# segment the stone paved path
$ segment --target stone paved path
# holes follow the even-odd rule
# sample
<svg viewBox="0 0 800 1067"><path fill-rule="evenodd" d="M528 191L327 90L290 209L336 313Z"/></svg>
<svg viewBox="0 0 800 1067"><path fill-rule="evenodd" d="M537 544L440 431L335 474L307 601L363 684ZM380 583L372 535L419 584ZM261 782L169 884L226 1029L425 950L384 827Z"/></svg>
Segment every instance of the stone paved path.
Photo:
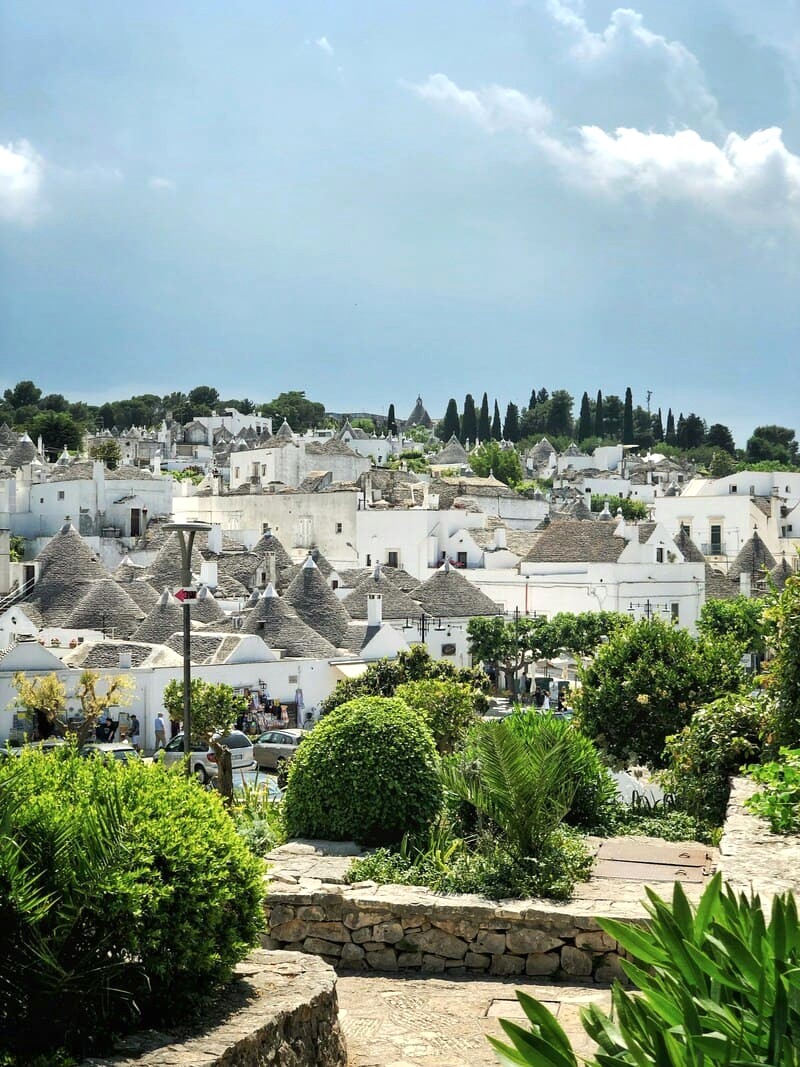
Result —
<svg viewBox="0 0 800 1067"><path fill-rule="evenodd" d="M340 975L337 984L341 1022L347 1041L350 1067L497 1067L498 1062L485 1035L504 1036L498 1019L525 1020L514 991L520 987L550 1007L566 1030L578 1055L587 1055L592 1049L579 1020L579 1008L593 1001L607 1008L610 1002L610 990L576 985L548 985L523 979L445 979L438 977L404 977L370 974Z"/></svg>

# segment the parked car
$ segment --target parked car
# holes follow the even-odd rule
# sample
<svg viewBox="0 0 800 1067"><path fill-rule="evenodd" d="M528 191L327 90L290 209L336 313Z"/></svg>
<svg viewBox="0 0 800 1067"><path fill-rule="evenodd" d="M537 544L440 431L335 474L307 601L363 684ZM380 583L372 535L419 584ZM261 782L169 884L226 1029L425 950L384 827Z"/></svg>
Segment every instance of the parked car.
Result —
<svg viewBox="0 0 800 1067"><path fill-rule="evenodd" d="M254 748L248 737L241 731L235 730L221 740L221 744L231 750L231 760L233 771L247 770L256 766L254 758ZM218 770L215 752L205 743L192 743L190 762L192 771L201 783L205 783L217 774ZM184 755L183 734L179 733L170 740L162 751L156 754L156 758L169 765L181 761Z"/></svg>
<svg viewBox="0 0 800 1067"><path fill-rule="evenodd" d="M86 758L91 757L98 757L123 762L140 760L141 756L131 744L126 742L88 742L79 749L79 755Z"/></svg>
<svg viewBox="0 0 800 1067"><path fill-rule="evenodd" d="M275 729L261 734L254 744L254 757L259 767L279 771L285 769L285 765L294 757L298 746L306 735L306 731L299 729Z"/></svg>

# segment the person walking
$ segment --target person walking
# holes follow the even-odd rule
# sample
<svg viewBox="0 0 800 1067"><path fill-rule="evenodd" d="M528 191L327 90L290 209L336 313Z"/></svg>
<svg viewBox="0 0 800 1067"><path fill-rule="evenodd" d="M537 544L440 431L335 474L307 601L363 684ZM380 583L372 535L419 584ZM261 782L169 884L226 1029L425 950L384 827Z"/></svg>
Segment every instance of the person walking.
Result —
<svg viewBox="0 0 800 1067"><path fill-rule="evenodd" d="M548 691L544 689L543 693L543 697L541 707L542 711L546 712L550 710L550 696Z"/></svg>
<svg viewBox="0 0 800 1067"><path fill-rule="evenodd" d="M157 751L165 747L166 741L166 723L164 717L163 712L159 711L155 719L154 725L155 741L155 750Z"/></svg>
<svg viewBox="0 0 800 1067"><path fill-rule="evenodd" d="M139 752L141 748L141 733L139 720L135 714L131 714L128 732L128 734L130 741L134 749Z"/></svg>

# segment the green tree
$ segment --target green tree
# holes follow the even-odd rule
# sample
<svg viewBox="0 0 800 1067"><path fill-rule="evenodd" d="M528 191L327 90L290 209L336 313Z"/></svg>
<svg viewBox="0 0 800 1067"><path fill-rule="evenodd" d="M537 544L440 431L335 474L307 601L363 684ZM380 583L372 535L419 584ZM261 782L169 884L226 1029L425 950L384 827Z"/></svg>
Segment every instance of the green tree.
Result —
<svg viewBox="0 0 800 1067"><path fill-rule="evenodd" d="M454 434L458 439L460 433L460 422L457 404L455 399L451 398L448 402L444 418L437 428L437 432L443 441L449 441Z"/></svg>
<svg viewBox="0 0 800 1067"><path fill-rule="evenodd" d="M218 774L218 790L228 804L233 800L233 786L230 750L220 742L230 733L237 718L247 710L247 699L225 683L210 683L196 678L191 681L191 711L192 741L206 743L213 749L217 760ZM179 721L183 720L183 681L171 680L164 689L163 704L170 718Z"/></svg>
<svg viewBox="0 0 800 1067"><path fill-rule="evenodd" d="M630 445L635 443L634 438L632 392L630 387L626 387L623 415L622 443Z"/></svg>
<svg viewBox="0 0 800 1067"><path fill-rule="evenodd" d="M556 390L549 396L549 406L547 416L547 433L552 436L563 436L568 437L572 435L574 426L573 419L573 412L574 398L567 390Z"/></svg>
<svg viewBox="0 0 800 1067"><path fill-rule="evenodd" d="M474 399L469 392L465 397L463 412L460 429L461 429L460 437L462 444L470 443L471 445L475 444L478 432L477 427L477 417Z"/></svg>
<svg viewBox="0 0 800 1067"><path fill-rule="evenodd" d="M396 436L398 432L395 411L395 407L392 402L389 406L387 418L387 433L391 436Z"/></svg>
<svg viewBox="0 0 800 1067"><path fill-rule="evenodd" d="M114 470L118 467L122 457L120 446L117 440L112 438L92 445L89 450L89 455L92 460L97 460L102 461L109 470Z"/></svg>
<svg viewBox="0 0 800 1067"><path fill-rule="evenodd" d="M491 436L491 426L489 413L488 396L484 391L478 421L478 431L477 435L480 442L488 441Z"/></svg>
<svg viewBox="0 0 800 1067"><path fill-rule="evenodd" d="M27 406L33 406L37 405L42 395L42 391L31 380L24 380L19 382L11 389L6 389L4 393L4 399L14 410Z"/></svg>
<svg viewBox="0 0 800 1067"><path fill-rule="evenodd" d="M217 404L219 400L219 393L215 388L205 385L201 385L190 390L188 396L188 402L193 408L200 407L214 408Z"/></svg>
<svg viewBox="0 0 800 1067"><path fill-rule="evenodd" d="M289 391L281 393L270 402L262 406L261 415L273 418L273 426L276 431L284 418L295 433L303 433L307 429L321 424L325 417L325 405L307 399L304 391Z"/></svg>
<svg viewBox="0 0 800 1067"><path fill-rule="evenodd" d="M782 591L774 590L768 599L765 615L769 645L773 651L772 657L767 667L767 689L776 702L776 723L775 750L780 745L797 747L800 743L800 577L793 575L788 578Z"/></svg>
<svg viewBox="0 0 800 1067"><path fill-rule="evenodd" d="M705 425L700 417L692 412L684 419L681 427L682 415L679 420L679 427L677 433L677 442L679 446L688 449L694 449L703 445L705 438Z"/></svg>
<svg viewBox="0 0 800 1067"><path fill-rule="evenodd" d="M494 404L493 416L491 426L491 436L493 440L500 441L502 437L502 431L500 413L498 401L495 399Z"/></svg>
<svg viewBox="0 0 800 1067"><path fill-rule="evenodd" d="M43 410L49 410L59 412L67 412L70 408L70 404L62 394L48 394L39 401L39 407Z"/></svg>
<svg viewBox="0 0 800 1067"><path fill-rule="evenodd" d="M522 467L516 450L512 448L503 448L498 442L488 439L470 453L470 465L475 474L481 477L488 477L490 473L499 480L512 487L519 483L523 477Z"/></svg>
<svg viewBox="0 0 800 1067"><path fill-rule="evenodd" d="M420 712L428 723L440 754L450 753L463 745L469 729L478 719L478 706L483 703L478 692L471 685L447 679L425 679L402 684L395 690L395 695L409 706Z"/></svg>
<svg viewBox="0 0 800 1067"><path fill-rule="evenodd" d="M65 714L66 710L66 688L54 671L48 675L28 677L24 672L17 672L12 675L12 685L16 692L16 699L8 706L21 708L23 713L35 721L37 732L41 739L47 739L59 730L66 730Z"/></svg>
<svg viewBox="0 0 800 1067"><path fill-rule="evenodd" d="M663 766L665 739L688 724L693 713L707 702L741 688L744 677L740 664L741 648L734 640L693 638L688 632L657 620L642 620L616 632L599 648L593 661L580 671L582 685L576 695L576 712L581 728L604 748L613 759L626 763L643 762L655 767Z"/></svg>
<svg viewBox="0 0 800 1067"><path fill-rule="evenodd" d="M42 411L27 423L27 432L35 442L41 435L44 447L50 453L60 452L65 447L71 451L79 451L82 445L83 437L83 428L70 414L59 412Z"/></svg>
<svg viewBox="0 0 800 1067"><path fill-rule="evenodd" d="M724 478L736 472L736 463L726 450L714 450L709 468L709 474L714 478Z"/></svg>
<svg viewBox="0 0 800 1067"><path fill-rule="evenodd" d="M115 425L115 418L113 405L109 403L105 403L100 407L97 418L98 424L101 429L106 429L111 430Z"/></svg>
<svg viewBox="0 0 800 1067"><path fill-rule="evenodd" d="M632 620L628 614L609 611L594 611L575 614L571 613L556 613L548 624L553 632L552 646L565 649L575 656L587 656L593 654L599 646L618 631L632 625Z"/></svg>
<svg viewBox="0 0 800 1067"><path fill-rule="evenodd" d="M532 618L525 616L509 620L501 616L487 616L470 618L467 628L470 652L474 660L504 673L512 690L518 672L528 663L541 659L548 659L556 655L560 647L558 633L544 618Z"/></svg>
<svg viewBox="0 0 800 1067"><path fill-rule="evenodd" d="M610 393L604 398L603 411L604 437L617 441L621 440L623 428L624 404L620 397Z"/></svg>
<svg viewBox="0 0 800 1067"><path fill-rule="evenodd" d="M594 435L599 439L603 439L605 435L604 411L602 391L598 390L595 405L595 411L594 415L595 419Z"/></svg>
<svg viewBox="0 0 800 1067"><path fill-rule="evenodd" d="M795 431L789 428L776 425L758 426L748 441L746 447L746 458L751 461L775 461L796 466L798 454L798 443L796 439Z"/></svg>
<svg viewBox="0 0 800 1067"><path fill-rule="evenodd" d="M726 452L733 456L736 451L734 439L729 428L723 424L715 423L710 426L706 435L706 443L715 448Z"/></svg>
<svg viewBox="0 0 800 1067"><path fill-rule="evenodd" d="M672 445L677 445L677 440L674 416L671 407L668 411L665 435L664 439L667 444Z"/></svg>
<svg viewBox="0 0 800 1067"><path fill-rule="evenodd" d="M582 396L580 410L578 429L578 441L582 442L590 438L593 433L593 421L588 393L584 392Z"/></svg>
<svg viewBox="0 0 800 1067"><path fill-rule="evenodd" d="M611 514L616 515L617 511L621 509L624 520L635 521L647 518L647 507L644 502L627 497L610 497L600 494L591 494L591 512L602 512L607 502Z"/></svg>
<svg viewBox="0 0 800 1067"><path fill-rule="evenodd" d="M508 402L503 428L503 438L507 441L515 443L520 439L519 414L517 405L512 402Z"/></svg>
<svg viewBox="0 0 800 1067"><path fill-rule="evenodd" d="M711 639L731 639L739 645L742 653L755 653L762 656L766 653L765 636L766 632L765 605L763 599L739 596L729 600L709 599L702 607L697 627L699 633L704 637Z"/></svg>
<svg viewBox="0 0 800 1067"><path fill-rule="evenodd" d="M652 423L652 430L653 438L656 443L663 441L664 437L664 429L662 419L661 407L659 408L657 413L654 417Z"/></svg>

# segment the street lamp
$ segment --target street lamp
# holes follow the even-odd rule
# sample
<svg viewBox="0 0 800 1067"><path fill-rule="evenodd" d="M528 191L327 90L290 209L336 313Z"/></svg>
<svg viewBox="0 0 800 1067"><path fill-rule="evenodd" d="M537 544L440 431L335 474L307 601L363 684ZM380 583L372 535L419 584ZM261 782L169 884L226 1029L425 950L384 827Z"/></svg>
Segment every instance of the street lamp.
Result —
<svg viewBox="0 0 800 1067"><path fill-rule="evenodd" d="M190 632L190 601L196 597L196 591L191 588L192 579L191 564L192 553L195 537L198 532L208 532L211 528L210 523L196 522L169 523L163 528L168 533L177 532L180 544L182 572L181 574L182 588L179 592L179 598L182 602L183 625L183 745L186 758L186 770L187 776L191 774L191 659Z"/></svg>

